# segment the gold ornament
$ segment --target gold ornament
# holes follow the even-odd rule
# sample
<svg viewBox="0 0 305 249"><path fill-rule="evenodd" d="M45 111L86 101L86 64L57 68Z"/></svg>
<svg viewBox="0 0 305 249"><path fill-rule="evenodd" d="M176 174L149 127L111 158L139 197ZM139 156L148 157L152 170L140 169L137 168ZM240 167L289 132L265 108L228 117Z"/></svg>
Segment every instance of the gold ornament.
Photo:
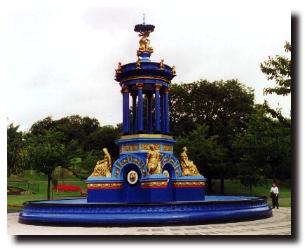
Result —
<svg viewBox="0 0 305 249"><path fill-rule="evenodd" d="M123 184L121 183L100 183L98 184L95 183L91 184L87 184L87 188L90 189L115 189L122 188Z"/></svg>
<svg viewBox="0 0 305 249"><path fill-rule="evenodd" d="M137 50L137 54L139 55L143 52L153 53L153 49L150 45L150 40L148 39L150 32L151 31L143 31L145 32L140 32L139 36L141 37L139 41L139 49Z"/></svg>
<svg viewBox="0 0 305 249"><path fill-rule="evenodd" d="M127 145L123 145L122 147L122 151L126 152L133 151L138 151L139 149L139 145L137 144L131 144Z"/></svg>
<svg viewBox="0 0 305 249"><path fill-rule="evenodd" d="M178 188L181 187L204 187L205 185L205 183L204 182L196 181L181 181L179 182L175 182L173 183L174 187Z"/></svg>
<svg viewBox="0 0 305 249"><path fill-rule="evenodd" d="M176 75L176 69L175 65L173 65L172 69L172 73L175 77Z"/></svg>
<svg viewBox="0 0 305 249"><path fill-rule="evenodd" d="M136 69L141 69L141 66L139 58L136 63Z"/></svg>
<svg viewBox="0 0 305 249"><path fill-rule="evenodd" d="M150 188L159 187L163 188L167 187L168 183L168 181L153 181L149 182L142 182L141 185L142 188Z"/></svg>
<svg viewBox="0 0 305 249"><path fill-rule="evenodd" d="M112 164L111 157L107 149L108 148L103 148L104 155L104 159L97 162L93 172L91 175L91 177L111 177L111 168Z"/></svg>
<svg viewBox="0 0 305 249"><path fill-rule="evenodd" d="M152 143L149 147L149 150L147 154L146 165L148 169L148 173L152 175L153 174L161 174L161 161L162 155L156 150L154 145Z"/></svg>
<svg viewBox="0 0 305 249"><path fill-rule="evenodd" d="M115 69L115 78L119 77L118 76L122 71L121 72L122 67L122 63L120 61L117 66L117 69Z"/></svg>
<svg viewBox="0 0 305 249"><path fill-rule="evenodd" d="M173 147L174 146L170 145L163 144L162 147L163 151L173 151Z"/></svg>
<svg viewBox="0 0 305 249"><path fill-rule="evenodd" d="M193 162L194 161L189 160L187 154L187 147L183 147L183 151L182 151L180 159L181 161L182 175L185 176L189 176L200 175L200 174L196 166Z"/></svg>
<svg viewBox="0 0 305 249"><path fill-rule="evenodd" d="M161 70L164 70L164 59L161 59L159 66Z"/></svg>

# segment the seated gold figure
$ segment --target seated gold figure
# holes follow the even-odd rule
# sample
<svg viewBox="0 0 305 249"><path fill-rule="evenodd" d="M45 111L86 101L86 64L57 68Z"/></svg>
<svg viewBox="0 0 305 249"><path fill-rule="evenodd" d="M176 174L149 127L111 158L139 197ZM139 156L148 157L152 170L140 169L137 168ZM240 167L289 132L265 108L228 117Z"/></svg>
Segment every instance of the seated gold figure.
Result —
<svg viewBox="0 0 305 249"><path fill-rule="evenodd" d="M93 172L91 175L91 177L111 177L111 165L112 167L111 157L107 149L108 148L103 148L104 155L104 159L97 162Z"/></svg>
<svg viewBox="0 0 305 249"><path fill-rule="evenodd" d="M148 169L148 173L151 174L161 174L161 161L162 155L156 150L154 145L150 145L149 148L149 150L147 154L146 165Z"/></svg>
<svg viewBox="0 0 305 249"><path fill-rule="evenodd" d="M200 174L196 166L192 161L188 159L187 151L187 147L183 147L180 160L181 160L182 175L185 176L189 176L200 175Z"/></svg>
<svg viewBox="0 0 305 249"><path fill-rule="evenodd" d="M138 35L142 38L139 41L139 46L140 44L138 51L138 52L142 52L146 51L152 53L154 48L150 47L150 40L148 39L149 33L150 32L143 32Z"/></svg>

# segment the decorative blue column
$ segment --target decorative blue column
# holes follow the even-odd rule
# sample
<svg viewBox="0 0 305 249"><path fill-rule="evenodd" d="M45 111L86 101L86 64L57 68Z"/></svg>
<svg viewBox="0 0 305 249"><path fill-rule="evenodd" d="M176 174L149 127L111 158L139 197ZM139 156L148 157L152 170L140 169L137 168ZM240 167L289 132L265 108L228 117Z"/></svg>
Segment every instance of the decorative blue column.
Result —
<svg viewBox="0 0 305 249"><path fill-rule="evenodd" d="M128 134L129 132L129 91L127 87L123 86L122 88L123 100L123 132L124 134Z"/></svg>
<svg viewBox="0 0 305 249"><path fill-rule="evenodd" d="M147 129L149 134L151 134L153 130L152 127L152 121L153 123L152 116L152 95L150 94L145 95L147 96L147 120L148 118L147 122L148 124L147 128L149 129Z"/></svg>
<svg viewBox="0 0 305 249"><path fill-rule="evenodd" d="M165 129L165 133L169 133L170 132L169 117L169 90L167 87L164 92L164 113L165 121L164 119L165 125L164 123Z"/></svg>
<svg viewBox="0 0 305 249"><path fill-rule="evenodd" d="M137 131L137 112L136 114L137 110L136 102L137 100L137 96L134 92L134 94L132 94L132 104L133 120L133 133L135 134Z"/></svg>
<svg viewBox="0 0 305 249"><path fill-rule="evenodd" d="M156 84L155 87L155 126L156 132L160 133L160 92L161 84Z"/></svg>
<svg viewBox="0 0 305 249"><path fill-rule="evenodd" d="M161 127L162 133L165 133L165 124L166 126L165 121L165 103L164 94L159 95L161 96L161 113L162 111L161 118Z"/></svg>
<svg viewBox="0 0 305 249"><path fill-rule="evenodd" d="M138 83L137 85L138 93L138 113L137 117L138 119L138 132L142 132L144 130L143 125L143 85L142 83Z"/></svg>

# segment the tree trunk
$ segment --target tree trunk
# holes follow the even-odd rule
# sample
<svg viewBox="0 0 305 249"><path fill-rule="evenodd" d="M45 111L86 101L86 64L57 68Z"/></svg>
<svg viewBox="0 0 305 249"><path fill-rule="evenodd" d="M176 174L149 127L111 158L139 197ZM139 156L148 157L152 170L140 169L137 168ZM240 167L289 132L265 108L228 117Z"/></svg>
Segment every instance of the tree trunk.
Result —
<svg viewBox="0 0 305 249"><path fill-rule="evenodd" d="M221 179L220 184L220 191L221 195L224 195L224 177L225 176L221 175L221 177L220 181Z"/></svg>
<svg viewBox="0 0 305 249"><path fill-rule="evenodd" d="M52 178L50 174L48 174L48 178L47 193L47 200L50 200L50 195L51 185L50 187Z"/></svg>

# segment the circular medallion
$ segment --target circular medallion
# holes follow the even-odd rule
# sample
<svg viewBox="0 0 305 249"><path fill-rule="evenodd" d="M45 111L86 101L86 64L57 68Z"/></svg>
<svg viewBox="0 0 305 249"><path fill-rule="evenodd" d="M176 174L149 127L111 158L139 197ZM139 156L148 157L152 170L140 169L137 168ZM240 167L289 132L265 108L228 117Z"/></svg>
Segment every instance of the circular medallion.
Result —
<svg viewBox="0 0 305 249"><path fill-rule="evenodd" d="M132 170L133 171L130 171L127 175L127 179L128 183L133 185L137 183L138 179L138 175L137 172Z"/></svg>
<svg viewBox="0 0 305 249"><path fill-rule="evenodd" d="M163 173L163 175L167 176L165 177L170 177L169 172L166 170L164 170Z"/></svg>

